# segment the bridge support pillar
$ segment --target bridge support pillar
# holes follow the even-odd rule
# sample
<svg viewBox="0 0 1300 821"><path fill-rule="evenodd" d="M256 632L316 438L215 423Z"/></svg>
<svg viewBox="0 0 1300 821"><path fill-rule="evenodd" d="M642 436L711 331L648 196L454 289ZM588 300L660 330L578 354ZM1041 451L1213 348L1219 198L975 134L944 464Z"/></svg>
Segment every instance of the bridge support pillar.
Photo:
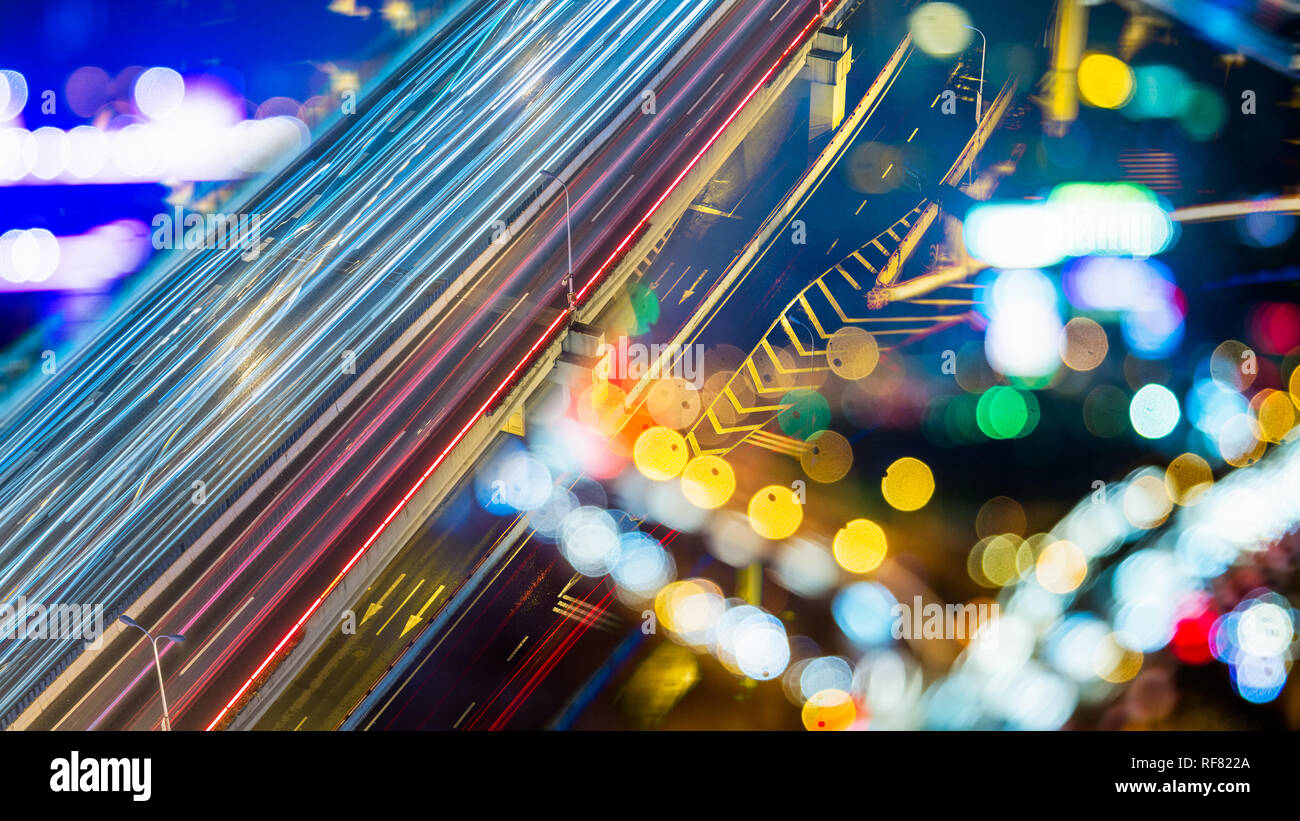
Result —
<svg viewBox="0 0 1300 821"><path fill-rule="evenodd" d="M576 380L589 377L592 369L598 362L605 339L603 330L574 320L569 326L562 340L562 349L550 375L551 380L565 386L573 384Z"/></svg>
<svg viewBox="0 0 1300 821"><path fill-rule="evenodd" d="M811 81L809 133L809 141L814 140L838 127L845 115L846 77L852 62L852 49L848 42L847 33L842 29L826 27L815 32L811 50L802 75Z"/></svg>

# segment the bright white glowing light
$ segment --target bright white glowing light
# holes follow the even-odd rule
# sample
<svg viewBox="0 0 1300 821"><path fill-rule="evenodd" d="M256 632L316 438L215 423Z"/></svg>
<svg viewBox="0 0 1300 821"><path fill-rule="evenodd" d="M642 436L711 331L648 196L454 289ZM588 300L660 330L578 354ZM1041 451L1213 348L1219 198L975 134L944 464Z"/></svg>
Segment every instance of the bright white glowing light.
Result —
<svg viewBox="0 0 1300 821"><path fill-rule="evenodd" d="M1038 377L1050 375L1060 364L1060 349L1058 343L1063 327L1060 317L1054 310L1027 309L1018 316L1001 317L992 321L987 328L985 340L985 351L990 365L1004 375L1021 377Z"/></svg>
<svg viewBox="0 0 1300 821"><path fill-rule="evenodd" d="M966 657L974 668L990 675L1014 673L1030 659L1034 648L1035 636L1031 625L1022 618L1008 614L1003 614L997 618L981 625L964 651Z"/></svg>
<svg viewBox="0 0 1300 821"><path fill-rule="evenodd" d="M1078 692L1074 684L1037 664L1030 663L1008 685L1001 688L1003 713L1013 726L1022 729L1043 731L1060 729L1073 713L1077 704Z"/></svg>
<svg viewBox="0 0 1300 821"><path fill-rule="evenodd" d="M606 575L619 560L620 556L619 532L612 516L607 512L591 506L585 506L573 511L566 516L560 529L560 544L562 553L577 572L594 577Z"/></svg>
<svg viewBox="0 0 1300 821"><path fill-rule="evenodd" d="M671 557L663 548L659 541L640 531L622 534L619 538L619 554L611 569L611 574L615 582L624 589L640 596L651 595L670 581L673 574L673 562Z"/></svg>
<svg viewBox="0 0 1300 821"><path fill-rule="evenodd" d="M828 592L836 583L840 571L831 552L824 547L800 538L792 538L781 547L773 563L773 571L780 584L792 592L807 598L817 598Z"/></svg>
<svg viewBox="0 0 1300 821"><path fill-rule="evenodd" d="M135 220L123 220L96 227L83 235L55 237L44 229L12 230L0 238L0 291L56 290L68 291L101 289L107 281L134 270L147 259L150 249L147 227Z"/></svg>
<svg viewBox="0 0 1300 821"><path fill-rule="evenodd" d="M564 518L579 505L575 496L565 488L554 486L548 499L541 505L529 511L528 516L529 523L540 536L551 540L557 536Z"/></svg>
<svg viewBox="0 0 1300 821"><path fill-rule="evenodd" d="M552 478L548 469L540 460L528 454L520 454L504 462L501 471L500 498L507 504L516 510L522 512L533 510L543 505L552 494Z"/></svg>
<svg viewBox="0 0 1300 821"><path fill-rule="evenodd" d="M28 97L28 85L23 75L17 71L9 70L0 70L0 123L8 122L19 116L26 104Z"/></svg>
<svg viewBox="0 0 1300 821"><path fill-rule="evenodd" d="M770 680L780 675L789 664L790 654L789 640L783 625L776 617L762 612L745 620L736 630L734 642L737 667L747 676L757 681Z"/></svg>
<svg viewBox="0 0 1300 821"><path fill-rule="evenodd" d="M810 661L803 669L800 678L800 688L803 699L807 700L820 691L830 689L849 691L852 685L853 672L848 662L841 657L821 657Z"/></svg>
<svg viewBox="0 0 1300 821"><path fill-rule="evenodd" d="M1171 433L1179 422L1181 415L1177 397L1164 386L1153 383L1146 385L1135 394L1130 403L1130 420L1135 432L1148 439L1159 439Z"/></svg>
<svg viewBox="0 0 1300 821"><path fill-rule="evenodd" d="M1047 657L1057 669L1079 682L1088 682L1097 678L1094 658L1112 631L1106 623L1087 613L1077 613L1070 616L1054 629L1047 639Z"/></svg>
<svg viewBox="0 0 1300 821"><path fill-rule="evenodd" d="M100 172L108 161L109 153L109 142L107 136L99 129L84 125L73 128L67 135L67 141L69 156L66 168L71 175L83 179L91 178Z"/></svg>
<svg viewBox="0 0 1300 821"><path fill-rule="evenodd" d="M736 644L739 628L752 617L761 617L765 612L756 606L745 604L741 599L729 599L727 602L728 608L717 621L713 631L713 652L722 664L733 672L740 673L736 656Z"/></svg>
<svg viewBox="0 0 1300 821"><path fill-rule="evenodd" d="M1081 258L1067 265L1063 276L1066 295L1074 306L1083 310L1110 311L1118 312L1131 309L1138 304L1141 292L1145 289L1150 278L1159 275L1154 272L1150 261L1117 257L1091 256Z"/></svg>
<svg viewBox="0 0 1300 821"><path fill-rule="evenodd" d="M928 54L938 57L949 57L966 50L975 34L969 27L971 21L966 11L956 4L947 2L926 2L916 8L909 17L908 22L916 47Z"/></svg>
<svg viewBox="0 0 1300 821"><path fill-rule="evenodd" d="M1057 216L1048 208L1038 203L997 203L977 205L970 210L965 219L963 233L968 250L972 255L994 267L1015 268L1039 268L1052 266L1064 259Z"/></svg>
<svg viewBox="0 0 1300 821"><path fill-rule="evenodd" d="M1068 257L1099 255L1147 257L1157 254L1169 247L1175 236L1174 225L1167 212L1149 190L1129 183L1098 184L1072 183L1055 188L1046 201L980 204L972 208L965 218L963 235L970 254L995 267L1018 268L1039 268L1053 266Z"/></svg>
<svg viewBox="0 0 1300 821"><path fill-rule="evenodd" d="M900 729L909 725L905 711L920 695L922 681L919 668L901 654L887 649L865 655L854 670L850 691L861 703L868 705L874 715L873 724L884 729Z"/></svg>
<svg viewBox="0 0 1300 821"><path fill-rule="evenodd" d="M155 120L165 119L175 113L182 103L185 93L184 81L180 74L171 68L163 67L155 67L146 70L137 77L133 87L133 95L137 108L149 118Z"/></svg>
<svg viewBox="0 0 1300 821"><path fill-rule="evenodd" d="M1175 601L1191 588L1192 581L1182 570L1173 553L1162 549L1144 549L1135 552L1124 560L1116 569L1112 580L1112 590L1116 598L1122 601L1162 600Z"/></svg>
<svg viewBox="0 0 1300 821"><path fill-rule="evenodd" d="M70 158L70 148L65 131L51 127L41 127L31 133L30 139L26 140L23 147L25 153L24 162L32 175L43 180L50 180L62 173L68 165Z"/></svg>
<svg viewBox="0 0 1300 821"><path fill-rule="evenodd" d="M1133 649L1147 653L1154 652L1165 646L1173 637L1176 613L1176 605L1172 602L1148 598L1141 600L1128 602L1111 615L1117 634L1124 637L1125 644Z"/></svg>
<svg viewBox="0 0 1300 821"><path fill-rule="evenodd" d="M991 319L985 338L986 354L991 365L1000 372L1011 376L1036 377L1050 375L1060 364L1059 341L1063 325L1057 306L1057 291L1051 280L1039 270L1009 270L999 273L990 290L989 304L986 309Z"/></svg>
<svg viewBox="0 0 1300 821"><path fill-rule="evenodd" d="M1192 525L1183 531L1176 541L1176 554L1184 568L1202 578L1208 578L1219 575L1226 571L1238 555L1238 549L1229 541L1221 537L1210 528L1203 525Z"/></svg>
<svg viewBox="0 0 1300 821"><path fill-rule="evenodd" d="M294 117L276 117L261 121L246 121L233 125L205 125L181 112L162 122L141 122L127 115L116 118L107 131L91 126L79 126L67 132L49 126L33 130L0 127L0 183L130 183L146 181L181 180L197 181L235 179L272 168L296 154L310 143L310 131L304 123Z"/></svg>
<svg viewBox="0 0 1300 821"><path fill-rule="evenodd" d="M1273 656L1282 654L1290 645L1294 637L1294 628L1290 612L1277 605L1269 602L1255 602L1242 612L1236 624L1237 642L1244 652L1257 656Z"/></svg>
<svg viewBox="0 0 1300 821"><path fill-rule="evenodd" d="M1286 684L1286 666L1282 658L1275 656L1259 656L1243 654L1237 660L1232 669L1233 682L1242 698L1253 703L1266 703L1275 699Z"/></svg>
<svg viewBox="0 0 1300 821"><path fill-rule="evenodd" d="M117 168L130 177L143 178L152 178L166 172L166 166L164 160L167 152L162 135L155 126L137 123L115 132L110 132L112 157Z"/></svg>
<svg viewBox="0 0 1300 821"><path fill-rule="evenodd" d="M247 120L239 123L234 130L234 139L229 146L229 158L240 170L250 173L267 170L277 162L290 157L310 142L310 133L305 124L293 117L277 116L262 120Z"/></svg>
<svg viewBox="0 0 1300 821"><path fill-rule="evenodd" d="M1187 410L1190 421L1201 431L1215 437L1226 422L1235 415L1247 412L1249 406L1246 399L1239 392L1222 390L1211 378L1202 378L1195 382L1187 398Z"/></svg>
<svg viewBox="0 0 1300 821"><path fill-rule="evenodd" d="M59 263L60 251L58 240L47 230L40 227L26 230L13 229L0 236L0 276L13 283L34 282L43 282L53 274Z"/></svg>
<svg viewBox="0 0 1300 821"><path fill-rule="evenodd" d="M23 149L25 142L31 137L25 129L0 127L0 180L19 180L26 176L28 172Z"/></svg>
<svg viewBox="0 0 1300 821"><path fill-rule="evenodd" d="M17 239L25 233L19 229L13 229L0 236L0 277L11 283L20 283L26 281L26 276L19 273L13 265L13 247Z"/></svg>

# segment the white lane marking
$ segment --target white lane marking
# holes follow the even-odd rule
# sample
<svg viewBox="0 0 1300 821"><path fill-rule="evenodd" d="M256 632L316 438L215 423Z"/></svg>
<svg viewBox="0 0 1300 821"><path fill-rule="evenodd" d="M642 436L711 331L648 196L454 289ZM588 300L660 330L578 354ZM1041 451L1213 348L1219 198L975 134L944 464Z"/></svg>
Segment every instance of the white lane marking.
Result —
<svg viewBox="0 0 1300 821"><path fill-rule="evenodd" d="M529 636L526 635L512 651L507 658L507 662L511 661L528 640Z"/></svg>
<svg viewBox="0 0 1300 821"><path fill-rule="evenodd" d="M230 626L249 604L251 604L255 597L251 596L225 623L195 654L185 666L179 671L178 676L183 676L188 669L197 661L214 641Z"/></svg>
<svg viewBox="0 0 1300 821"><path fill-rule="evenodd" d="M486 343L513 313L523 301L527 299L531 292L528 292L523 295L494 325L488 333L476 348L476 350L483 347Z"/></svg>
<svg viewBox="0 0 1300 821"><path fill-rule="evenodd" d="M768 19L769 23L770 22L775 19L785 7L789 4L790 0L785 0L779 8Z"/></svg>
<svg viewBox="0 0 1300 821"><path fill-rule="evenodd" d="M384 457L392 448L405 434L407 430L401 430L385 447L375 459L376 462ZM359 477L351 483L344 494L344 498L347 498L356 488L366 476L364 473L357 476Z"/></svg>
<svg viewBox="0 0 1300 821"><path fill-rule="evenodd" d="M558 595L562 598L582 577L582 573L574 573L573 575L565 585Z"/></svg>
<svg viewBox="0 0 1300 821"><path fill-rule="evenodd" d="M476 702L471 702L471 703L452 726L453 729L458 728L461 722L465 719L472 709L476 706Z"/></svg>
<svg viewBox="0 0 1300 821"><path fill-rule="evenodd" d="M605 203L595 214L590 221L594 223L603 212L617 197L627 185L631 182L635 175L630 175L624 183L607 199Z"/></svg>
<svg viewBox="0 0 1300 821"><path fill-rule="evenodd" d="M687 111L684 116L689 116L699 105L725 76L725 72L717 76L714 81Z"/></svg>

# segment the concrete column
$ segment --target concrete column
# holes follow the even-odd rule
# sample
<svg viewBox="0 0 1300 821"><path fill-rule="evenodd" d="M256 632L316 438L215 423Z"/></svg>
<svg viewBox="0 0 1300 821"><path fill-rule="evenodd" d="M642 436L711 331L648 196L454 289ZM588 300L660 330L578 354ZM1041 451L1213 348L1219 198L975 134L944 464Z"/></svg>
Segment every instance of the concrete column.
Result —
<svg viewBox="0 0 1300 821"><path fill-rule="evenodd" d="M803 74L811 81L809 140L814 140L839 126L845 115L846 77L852 62L852 49L848 42L846 31L835 28L822 28L815 33L810 54Z"/></svg>

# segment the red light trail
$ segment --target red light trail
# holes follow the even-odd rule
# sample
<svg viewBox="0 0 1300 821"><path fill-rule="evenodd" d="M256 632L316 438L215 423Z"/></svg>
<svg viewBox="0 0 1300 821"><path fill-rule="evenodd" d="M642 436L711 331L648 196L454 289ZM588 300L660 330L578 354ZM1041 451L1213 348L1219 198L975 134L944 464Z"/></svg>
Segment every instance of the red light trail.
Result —
<svg viewBox="0 0 1300 821"><path fill-rule="evenodd" d="M349 560L330 583L241 686L204 730L210 731L216 727L299 631L328 595L334 589L444 461L451 452L511 385L521 370L530 365L534 356L551 338L557 328L573 313L574 309L566 307L532 345L485 401ZM750 101L764 86L823 16L828 3L822 2L817 12L745 96L709 139L600 266L574 298L580 304L590 289L606 274L607 270L645 226L660 207L720 137Z"/></svg>

